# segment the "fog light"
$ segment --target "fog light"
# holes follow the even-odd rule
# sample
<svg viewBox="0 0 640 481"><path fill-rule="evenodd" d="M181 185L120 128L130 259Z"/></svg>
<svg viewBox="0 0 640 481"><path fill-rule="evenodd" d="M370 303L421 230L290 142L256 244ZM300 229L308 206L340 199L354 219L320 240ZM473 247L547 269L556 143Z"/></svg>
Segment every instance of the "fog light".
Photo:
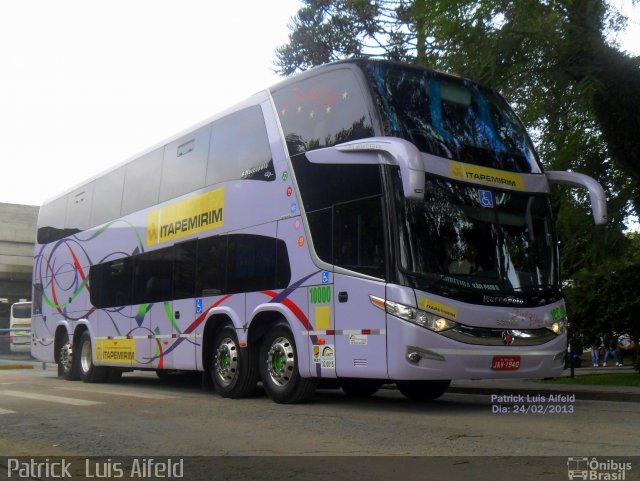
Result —
<svg viewBox="0 0 640 481"><path fill-rule="evenodd" d="M407 354L407 359L411 362L415 364L416 364L420 361L421 357L417 352L411 352Z"/></svg>

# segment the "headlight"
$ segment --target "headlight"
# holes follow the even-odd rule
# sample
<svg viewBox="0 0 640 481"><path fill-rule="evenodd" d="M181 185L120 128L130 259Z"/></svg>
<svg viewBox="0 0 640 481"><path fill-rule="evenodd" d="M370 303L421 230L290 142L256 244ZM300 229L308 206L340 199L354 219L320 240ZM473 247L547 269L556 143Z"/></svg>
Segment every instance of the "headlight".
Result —
<svg viewBox="0 0 640 481"><path fill-rule="evenodd" d="M457 323L451 320L415 308L391 301L386 300L370 295L370 300L375 306L384 310L388 313L407 321L436 332L441 332L455 327Z"/></svg>
<svg viewBox="0 0 640 481"><path fill-rule="evenodd" d="M566 318L562 318L552 323L551 325L547 326L547 328L556 334L559 335L565 332L566 330L567 324L567 320Z"/></svg>

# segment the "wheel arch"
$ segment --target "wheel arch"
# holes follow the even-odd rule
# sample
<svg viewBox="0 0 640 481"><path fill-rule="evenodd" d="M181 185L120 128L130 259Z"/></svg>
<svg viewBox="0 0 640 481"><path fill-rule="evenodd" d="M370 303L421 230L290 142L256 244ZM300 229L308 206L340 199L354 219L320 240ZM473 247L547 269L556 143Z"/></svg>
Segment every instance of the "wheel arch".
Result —
<svg viewBox="0 0 640 481"><path fill-rule="evenodd" d="M219 311L211 314L205 322L204 328L202 332L202 337L201 362L204 371L209 372L209 366L207 360L211 358L213 347L213 342L215 334L224 326L231 324L237 331L238 327L234 319L235 316L231 313L224 311Z"/></svg>

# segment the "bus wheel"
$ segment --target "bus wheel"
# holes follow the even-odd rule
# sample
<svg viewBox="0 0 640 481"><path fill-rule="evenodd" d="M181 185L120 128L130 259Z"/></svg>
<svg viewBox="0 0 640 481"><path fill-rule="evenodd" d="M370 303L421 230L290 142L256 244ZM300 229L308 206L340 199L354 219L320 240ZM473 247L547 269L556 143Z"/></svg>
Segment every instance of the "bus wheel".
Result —
<svg viewBox="0 0 640 481"><path fill-rule="evenodd" d="M239 398L251 396L255 391L258 380L257 360L254 346L240 349L235 329L232 325L227 324L217 331L213 339L213 349L210 373L216 392L224 398Z"/></svg>
<svg viewBox="0 0 640 481"><path fill-rule="evenodd" d="M83 382L90 383L104 382L107 378L108 374L108 368L101 366L94 366L92 357L93 351L89 331L84 331L81 336L79 346L79 353L80 357L79 361L79 370L80 378Z"/></svg>
<svg viewBox="0 0 640 481"><path fill-rule="evenodd" d="M60 344L59 349L58 372L59 376L71 381L79 379L77 359L74 360L72 345L69 340L69 336L65 333L62 338Z"/></svg>
<svg viewBox="0 0 640 481"><path fill-rule="evenodd" d="M287 324L280 323L267 333L263 340L260 351L259 364L260 376L267 395L274 401L278 403L295 403L307 401L313 394L317 386L318 380L313 378L302 378L299 373L297 353L294 338Z"/></svg>
<svg viewBox="0 0 640 481"><path fill-rule="evenodd" d="M351 397L367 397L376 393L382 386L383 382L377 380L363 379L340 380L340 387L344 393Z"/></svg>
<svg viewBox="0 0 640 481"><path fill-rule="evenodd" d="M107 382L112 383L116 383L120 382L122 378L123 370L118 368L108 368L107 376L106 378Z"/></svg>
<svg viewBox="0 0 640 481"><path fill-rule="evenodd" d="M442 395L446 391L452 380L429 380L427 381L399 381L396 383L399 390L404 396L411 400L422 402L431 401Z"/></svg>

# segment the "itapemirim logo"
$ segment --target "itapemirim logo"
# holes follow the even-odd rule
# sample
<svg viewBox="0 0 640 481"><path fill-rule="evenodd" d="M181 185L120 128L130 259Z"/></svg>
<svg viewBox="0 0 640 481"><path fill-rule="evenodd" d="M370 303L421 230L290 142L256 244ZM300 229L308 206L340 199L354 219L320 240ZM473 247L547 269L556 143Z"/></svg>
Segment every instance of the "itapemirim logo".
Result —
<svg viewBox="0 0 640 481"><path fill-rule="evenodd" d="M569 480L579 479L586 480L611 481L622 481L626 480L626 473L632 469L631 462L624 462L611 459L607 459L603 461L594 457L590 459L587 457L569 457L567 461L568 477Z"/></svg>

